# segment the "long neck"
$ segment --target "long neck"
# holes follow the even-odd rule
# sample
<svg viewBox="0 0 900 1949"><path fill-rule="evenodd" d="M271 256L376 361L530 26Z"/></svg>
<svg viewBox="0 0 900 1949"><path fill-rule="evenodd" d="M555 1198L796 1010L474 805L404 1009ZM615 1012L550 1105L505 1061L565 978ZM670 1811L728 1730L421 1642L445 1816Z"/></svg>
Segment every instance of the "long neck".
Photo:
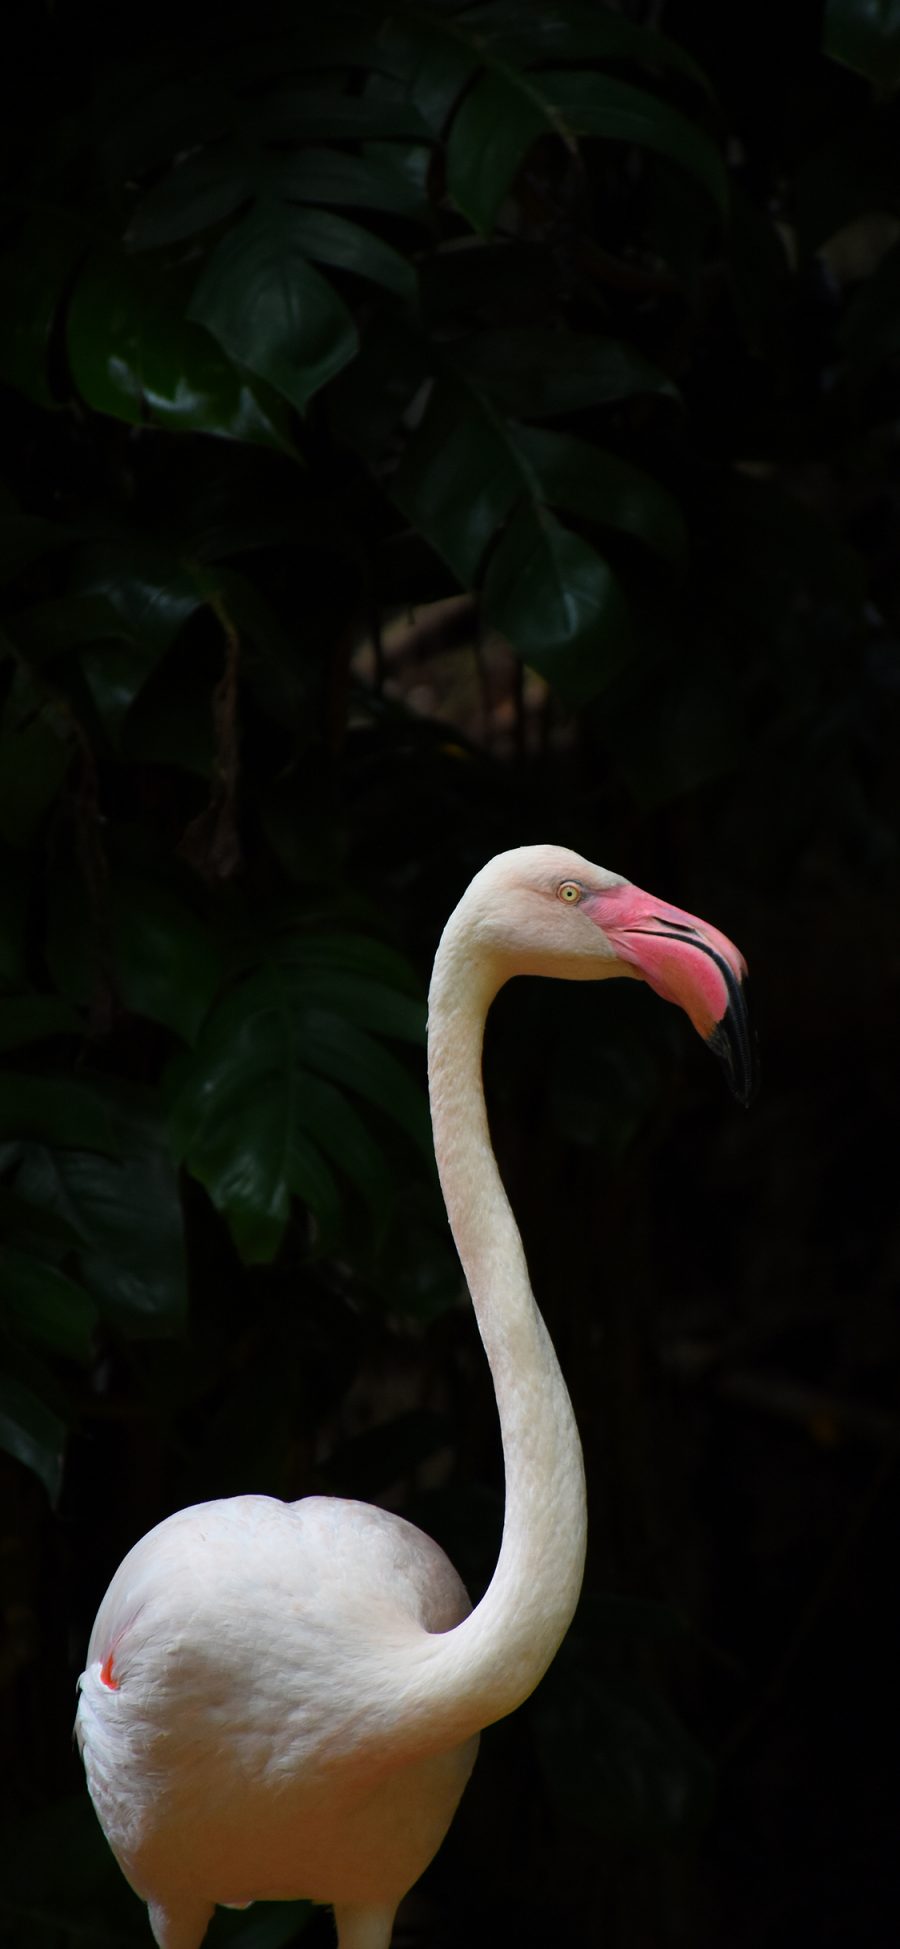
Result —
<svg viewBox="0 0 900 1949"><path fill-rule="evenodd" d="M428 1722L464 1736L512 1711L529 1695L549 1665L572 1619L581 1586L586 1538L586 1510L582 1454L572 1408L547 1330L532 1295L521 1239L501 1181L491 1145L482 1081L482 1049L485 1019L498 982L471 949L465 927L450 923L438 951L429 1000L429 1078L435 1149L447 1210L493 1378L501 1429L506 1483L505 1516L500 1556L489 1588L471 1616L452 1631L428 1640Z"/></svg>

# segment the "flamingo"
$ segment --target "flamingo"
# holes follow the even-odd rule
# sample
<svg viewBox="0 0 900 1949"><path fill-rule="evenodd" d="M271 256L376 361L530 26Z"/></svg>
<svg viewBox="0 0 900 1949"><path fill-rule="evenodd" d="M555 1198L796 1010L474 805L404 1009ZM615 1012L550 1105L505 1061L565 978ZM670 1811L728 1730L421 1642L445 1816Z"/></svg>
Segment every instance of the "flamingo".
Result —
<svg viewBox="0 0 900 1949"><path fill-rule="evenodd" d="M356 1501L312 1497L290 1504L255 1494L182 1509L151 1530L125 1557L100 1605L81 1678L76 1728L96 1813L126 1878L145 1901L158 1949L199 1949L216 1904L239 1907L261 1899L307 1898L334 1908L339 1949L389 1949L396 1906L437 1852L474 1764L480 1730L519 1707L544 1675L573 1617L582 1581L587 1516L581 1448L569 1396L530 1285L521 1239L492 1153L481 1076L483 1026L494 995L509 977L520 973L569 979L638 978L681 1008L724 1063L737 1097L750 1100L754 1060L742 990L746 964L725 935L568 850L540 844L499 854L476 875L447 924L436 957L429 999L429 1083L435 1151L447 1210L491 1370L502 1433L506 1486L503 1539L493 1579L475 1609L443 1550L404 1519Z"/></svg>

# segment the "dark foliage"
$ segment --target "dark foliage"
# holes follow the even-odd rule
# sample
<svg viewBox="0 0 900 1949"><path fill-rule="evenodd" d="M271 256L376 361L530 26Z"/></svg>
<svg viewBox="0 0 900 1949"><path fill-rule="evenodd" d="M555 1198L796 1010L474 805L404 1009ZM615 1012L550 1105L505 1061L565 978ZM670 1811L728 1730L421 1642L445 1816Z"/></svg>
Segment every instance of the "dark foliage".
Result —
<svg viewBox="0 0 900 1949"><path fill-rule="evenodd" d="M238 1491L354 1493L402 1510L442 1540L476 1594L491 1574L503 1510L493 1398L436 1192L423 1087L424 986L441 923L475 867L506 844L567 842L725 928L751 960L764 1058L764 1094L740 1117L684 1024L640 989L515 985L496 1007L487 1060L495 1139L584 1433L593 1534L585 1596L569 1641L530 1706L489 1735L453 1835L401 1917L408 1942L718 1949L896 1942L899 1916L891 1568L898 1513L898 1255L894 1166L900 592L895 571L900 474L900 5L838 0L815 6L417 0L118 10L36 2L13 9L2 116L0 567L0 1274L4 1793L0 1934L26 1949L150 1940L93 1821L69 1742L74 1687L95 1606L123 1550L174 1506ZM254 1949L328 1941L328 1918L278 1906L217 1918L209 1940Z"/></svg>

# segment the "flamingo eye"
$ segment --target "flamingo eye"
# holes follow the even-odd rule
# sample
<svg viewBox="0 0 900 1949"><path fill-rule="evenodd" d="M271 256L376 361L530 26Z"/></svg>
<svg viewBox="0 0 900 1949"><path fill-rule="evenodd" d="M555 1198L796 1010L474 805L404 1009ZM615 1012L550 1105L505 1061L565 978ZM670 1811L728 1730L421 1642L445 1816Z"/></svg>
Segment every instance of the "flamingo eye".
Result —
<svg viewBox="0 0 900 1949"><path fill-rule="evenodd" d="M557 897L566 904L575 905L583 898L583 889L577 882L565 881L557 889Z"/></svg>

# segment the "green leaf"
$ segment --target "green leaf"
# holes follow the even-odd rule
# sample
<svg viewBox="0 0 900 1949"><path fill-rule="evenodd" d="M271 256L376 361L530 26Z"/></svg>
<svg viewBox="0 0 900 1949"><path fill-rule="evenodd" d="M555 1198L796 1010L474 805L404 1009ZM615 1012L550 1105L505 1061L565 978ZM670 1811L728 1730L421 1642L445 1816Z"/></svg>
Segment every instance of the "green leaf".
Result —
<svg viewBox="0 0 900 1949"><path fill-rule="evenodd" d="M554 517L539 507L524 505L517 510L489 562L481 603L486 620L506 638L524 660L540 672L570 706L576 706L599 694L630 653L630 632L627 605L612 570L583 539L561 527Z"/></svg>
<svg viewBox="0 0 900 1949"><path fill-rule="evenodd" d="M217 1209L224 1213L241 1258L248 1264L270 1262L279 1248L290 1214L290 1192L295 1188L290 1165L298 1160L298 1148L291 1148L284 1099L269 1089L272 1074L264 1075L262 1062L259 1069L266 1093L262 1098L251 1088L233 1088L225 1114L200 1133L186 1160L192 1175L205 1187ZM333 1187L327 1170L314 1182L309 1145L299 1160L304 1192L315 1212L323 1201L329 1216L333 1205Z"/></svg>
<svg viewBox="0 0 900 1949"><path fill-rule="evenodd" d="M417 1006L421 1006L421 981L415 966L401 953L377 938L357 934L315 933L301 930L291 921L288 928L273 945L272 952L282 961L295 960L301 962L305 971L323 971L364 977L368 983L389 986L401 996L412 997ZM393 1033L407 1034L404 1028ZM424 1014L420 1019L424 1028Z"/></svg>
<svg viewBox="0 0 900 1949"><path fill-rule="evenodd" d="M468 9L465 18L466 29L493 52L499 52L504 59L525 66L548 62L612 59L682 74L709 94L711 85L700 67L682 47L664 35L615 13L571 0L556 8L534 6L524 11L519 0L490 0L489 4Z"/></svg>
<svg viewBox="0 0 900 1949"><path fill-rule="evenodd" d="M827 55L865 77L879 90L895 89L900 81L900 0L826 0L823 46Z"/></svg>
<svg viewBox="0 0 900 1949"><path fill-rule="evenodd" d="M250 1260L271 1258L278 1247L289 1213L290 1194L301 1196L327 1236L337 1231L341 1213L340 1191L326 1155L361 1193L373 1213L384 1193L384 1173L377 1140L370 1132L354 1099L361 1098L431 1153L424 1095L404 1068L375 1036L421 1037L422 1005L366 969L366 943L323 937L298 941L285 958L254 968L224 996L203 1027L194 1058L179 1065L174 1084L172 1127L175 1148L227 1218L241 1253Z"/></svg>
<svg viewBox="0 0 900 1949"><path fill-rule="evenodd" d="M452 343L452 362L489 393L496 404L517 417L530 420L563 414L641 394L656 394L678 401L678 389L668 377L626 343L616 340L542 328L525 327L483 331Z"/></svg>
<svg viewBox="0 0 900 1949"><path fill-rule="evenodd" d="M57 1269L24 1252L6 1246L0 1259L0 1310L8 1326L46 1350L86 1364L92 1353L92 1335L98 1318L95 1302L84 1288Z"/></svg>
<svg viewBox="0 0 900 1949"><path fill-rule="evenodd" d="M103 940L98 943L95 924L86 918L84 884L73 874L57 875L51 885L48 924L48 964L58 989L77 1005L90 1006L96 994L99 946L104 948L104 974L111 980L117 1000L128 1010L164 1025L187 1042L193 1042L221 979L221 959L213 935L177 890L163 881L114 868L103 890ZM0 1035L3 1005L0 1001Z"/></svg>
<svg viewBox="0 0 900 1949"><path fill-rule="evenodd" d="M282 966L281 973L287 995L299 1005L323 1006L370 1032L418 1044L424 1044L426 1015L424 1003L372 978L370 974L343 971L333 965L318 972L310 965Z"/></svg>
<svg viewBox="0 0 900 1949"><path fill-rule="evenodd" d="M390 1208L392 1185L390 1168L383 1148L369 1130L347 1093L310 1071L304 1075L303 1086L296 1099L296 1118L322 1151L360 1193L380 1229Z"/></svg>
<svg viewBox="0 0 900 1949"><path fill-rule="evenodd" d="M685 523L677 502L666 489L631 463L574 436L520 425L515 435L534 472L546 503L589 521L631 534L673 564L683 559L688 544Z"/></svg>
<svg viewBox="0 0 900 1949"><path fill-rule="evenodd" d="M46 1488L51 1504L55 1506L61 1486L65 1425L30 1389L13 1377L0 1375L0 1447L39 1477Z"/></svg>
<svg viewBox="0 0 900 1949"><path fill-rule="evenodd" d="M350 272L393 291L401 298L413 299L417 289L417 277L414 268L401 253L361 226L332 212L299 209L292 213L292 226L298 247L302 247L310 258Z"/></svg>
<svg viewBox="0 0 900 1949"><path fill-rule="evenodd" d="M309 1066L315 1071L354 1091L399 1125L425 1156L431 1157L430 1124L425 1096L401 1063L370 1035L346 1019L321 1009L309 1009L304 1026L310 1043Z"/></svg>
<svg viewBox="0 0 900 1949"><path fill-rule="evenodd" d="M311 268L291 210L275 204L262 204L220 243L200 277L189 315L210 331L230 355L272 385L302 412L311 397L356 355L357 331L348 310L331 286Z"/></svg>
<svg viewBox="0 0 900 1949"><path fill-rule="evenodd" d="M485 550L526 484L507 426L484 397L451 377L437 381L424 418L391 484L391 496L419 533L425 536L465 587L473 587Z"/></svg>
<svg viewBox="0 0 900 1949"><path fill-rule="evenodd" d="M153 424L171 431L198 430L229 439L291 451L289 427L282 400L233 366L203 327L188 320L179 284L169 269L136 262L110 252L95 252L80 273L68 314L68 350L72 378L88 406L134 425Z"/></svg>
<svg viewBox="0 0 900 1949"><path fill-rule="evenodd" d="M221 978L220 956L210 931L172 887L149 878L117 874L110 899L115 970L120 994L128 1009L170 1027L188 1042L194 1041Z"/></svg>
<svg viewBox="0 0 900 1949"><path fill-rule="evenodd" d="M465 97L453 121L446 152L448 190L462 213L482 235L490 232L520 166L532 144L541 134L552 133L571 143L569 130L543 97L537 84L513 71L491 70L483 75Z"/></svg>
<svg viewBox="0 0 900 1949"><path fill-rule="evenodd" d="M720 153L709 137L684 115L643 90L613 78L575 69L541 73L541 88L553 109L576 134L633 144L659 154L686 170L703 188L720 214L726 212L728 200L728 179Z"/></svg>
<svg viewBox="0 0 900 1949"><path fill-rule="evenodd" d="M134 251L152 250L184 240L228 218L255 194L256 185L253 164L245 147L228 140L182 157L139 202L129 224L125 243Z"/></svg>
<svg viewBox="0 0 900 1949"><path fill-rule="evenodd" d="M427 215L427 202L423 193L420 162L413 170L403 170L388 145L371 144L364 155L352 155L337 149L304 145L300 150L271 154L260 168L260 187L270 196L317 204L370 208L422 223Z"/></svg>
<svg viewBox="0 0 900 1949"><path fill-rule="evenodd" d="M554 134L573 147L575 134L625 141L659 152L694 175L721 210L726 206L727 182L719 153L703 132L678 111L631 84L578 67L534 74L521 69L560 53L580 61L588 54L636 55L678 66L678 50L660 37L647 37L630 23L591 17L586 9L575 19L549 14L522 21L502 6L479 9L467 14L458 31L471 39L473 58L489 64L457 111L447 146L447 186L461 210L482 233L489 232L528 149L540 134ZM700 73L684 58L695 79Z"/></svg>
<svg viewBox="0 0 900 1949"><path fill-rule="evenodd" d="M176 1172L162 1148L155 1118L136 1103L130 1107L119 1099L106 1105L116 1144L116 1156L74 1148L55 1148L39 1143L25 1144L15 1183L16 1194L74 1228L81 1240L78 1267L81 1282L123 1332L145 1336L181 1332L186 1312L186 1277L183 1225Z"/></svg>
<svg viewBox="0 0 900 1949"><path fill-rule="evenodd" d="M483 51L470 43L455 21L445 23L436 17L403 9L389 14L381 28L378 39L378 64L402 86L402 99L414 102L428 128L438 137L442 132L448 116L473 70L482 64ZM372 91L376 82L385 85L383 76L375 76L369 85Z"/></svg>
<svg viewBox="0 0 900 1949"><path fill-rule="evenodd" d="M537 469L532 466L522 429L507 423L477 388L442 378L392 486L393 498L465 585L472 588L491 542L507 522L487 562L482 603L484 617L573 704L598 694L628 652L628 609L612 571L585 541L563 528L547 510ZM559 495L596 520L601 497L592 498L584 479L584 444L556 435L540 451L551 473L555 462Z"/></svg>
<svg viewBox="0 0 900 1949"><path fill-rule="evenodd" d="M64 600L72 609L70 629L78 623L78 603L83 607L82 625L88 645L78 660L96 707L109 735L116 741L122 730L125 718L149 678L187 621L208 599L207 583L198 571L186 567L167 547L153 540L128 538L80 548L73 556L71 570L72 595ZM61 603L58 619L52 616L53 604L42 605L42 640L49 652L55 627L64 635L67 627L66 611ZM115 634L119 641L91 642L91 618L95 612L94 638Z"/></svg>

